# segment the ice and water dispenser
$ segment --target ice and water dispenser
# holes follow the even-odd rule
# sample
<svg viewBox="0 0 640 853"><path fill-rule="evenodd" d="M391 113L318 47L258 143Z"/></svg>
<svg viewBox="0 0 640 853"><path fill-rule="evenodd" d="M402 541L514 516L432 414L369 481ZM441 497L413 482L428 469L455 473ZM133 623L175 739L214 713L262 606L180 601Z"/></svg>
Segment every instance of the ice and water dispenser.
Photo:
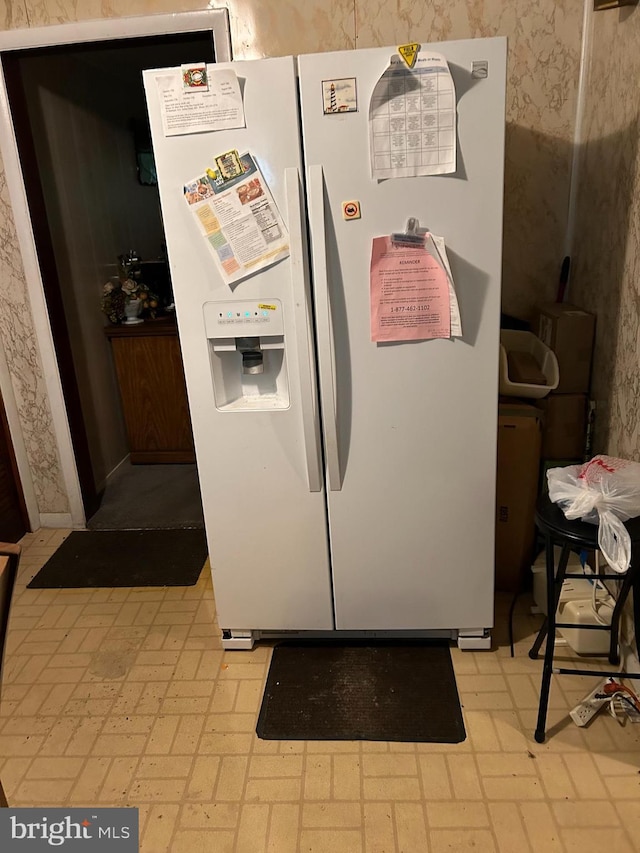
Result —
<svg viewBox="0 0 640 853"><path fill-rule="evenodd" d="M274 409L285 409L289 407L289 387L287 371L282 306L278 299L260 301L245 300L204 303L205 328L208 341L216 407L221 411L250 411Z"/></svg>

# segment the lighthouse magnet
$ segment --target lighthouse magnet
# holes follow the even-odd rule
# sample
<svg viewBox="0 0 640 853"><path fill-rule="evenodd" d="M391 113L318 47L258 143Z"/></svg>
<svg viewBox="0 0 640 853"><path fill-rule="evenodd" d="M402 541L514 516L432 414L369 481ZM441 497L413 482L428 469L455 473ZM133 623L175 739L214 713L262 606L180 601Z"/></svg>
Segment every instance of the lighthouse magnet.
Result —
<svg viewBox="0 0 640 853"><path fill-rule="evenodd" d="M342 78L340 79L326 80L322 81L323 107L323 111L325 115L358 111L357 100L356 78Z"/></svg>

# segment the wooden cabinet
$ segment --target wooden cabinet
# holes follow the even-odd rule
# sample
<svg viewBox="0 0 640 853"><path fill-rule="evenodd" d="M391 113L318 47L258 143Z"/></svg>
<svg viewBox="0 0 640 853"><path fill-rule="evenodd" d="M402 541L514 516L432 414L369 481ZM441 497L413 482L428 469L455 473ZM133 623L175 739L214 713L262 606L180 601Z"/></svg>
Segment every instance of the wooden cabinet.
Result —
<svg viewBox="0 0 640 853"><path fill-rule="evenodd" d="M133 464L173 463L193 463L195 458L190 419L178 336L174 317L164 317L137 324L106 327L105 333L110 340L119 384L130 451L130 459Z"/></svg>

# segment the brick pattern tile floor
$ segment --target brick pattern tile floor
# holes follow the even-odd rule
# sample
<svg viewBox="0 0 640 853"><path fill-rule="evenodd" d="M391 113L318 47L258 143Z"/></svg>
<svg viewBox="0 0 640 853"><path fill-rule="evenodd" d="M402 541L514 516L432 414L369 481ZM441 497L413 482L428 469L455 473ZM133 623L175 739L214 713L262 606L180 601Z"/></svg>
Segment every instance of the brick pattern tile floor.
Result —
<svg viewBox="0 0 640 853"><path fill-rule="evenodd" d="M511 659L505 639L508 600L498 599L494 651L482 653L452 651L468 738L458 745L354 742L278 742L258 740L254 731L272 648L264 643L248 653L222 651L208 564L196 586L184 588L29 590L25 586L69 532L43 529L26 537L9 630L0 713L0 774L11 806L138 806L142 853L295 853L416 853L472 850L481 853L640 851L640 725L623 727L603 713L586 729L576 728L567 711L593 687L594 678L555 677L552 686L548 742L541 746L533 740L541 665L526 656L538 623L524 599L516 610L516 656Z"/></svg>

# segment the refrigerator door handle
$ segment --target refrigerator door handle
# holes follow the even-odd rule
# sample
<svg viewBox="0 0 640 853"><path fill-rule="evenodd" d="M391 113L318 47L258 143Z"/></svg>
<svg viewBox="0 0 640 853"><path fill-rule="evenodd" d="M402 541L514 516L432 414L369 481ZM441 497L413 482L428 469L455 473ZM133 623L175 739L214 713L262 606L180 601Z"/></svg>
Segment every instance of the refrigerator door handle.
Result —
<svg viewBox="0 0 640 853"><path fill-rule="evenodd" d="M311 165L309 171L308 192L313 274L315 296L322 414L328 475L328 483L330 491L340 491L342 486L339 461L335 375L336 365L327 270L323 169L321 165Z"/></svg>
<svg viewBox="0 0 640 853"><path fill-rule="evenodd" d="M313 360L308 309L310 297L309 276L305 261L305 245L303 227L303 216L300 192L299 170L295 167L285 169L285 189L289 221L292 300L295 316L295 347L297 355L303 427L304 448L309 492L320 492L323 484L320 464L318 420L314 405L314 393Z"/></svg>

